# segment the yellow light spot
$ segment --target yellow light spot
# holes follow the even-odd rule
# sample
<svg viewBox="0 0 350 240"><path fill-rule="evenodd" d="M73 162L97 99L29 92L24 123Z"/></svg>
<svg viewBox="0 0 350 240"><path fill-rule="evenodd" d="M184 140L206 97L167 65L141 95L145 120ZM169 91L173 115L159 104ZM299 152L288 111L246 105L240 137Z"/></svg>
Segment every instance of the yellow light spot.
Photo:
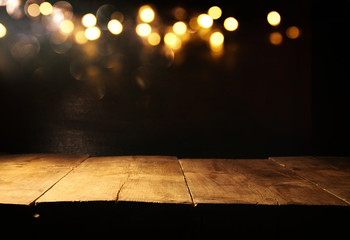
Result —
<svg viewBox="0 0 350 240"><path fill-rule="evenodd" d="M48 16L48 15L52 14L53 10L53 9L52 5L48 2L43 2L42 4L41 2L39 9L42 15Z"/></svg>
<svg viewBox="0 0 350 240"><path fill-rule="evenodd" d="M93 14L89 13L85 15L84 15L82 19L82 24L86 27L92 27L96 25L97 20L95 16Z"/></svg>
<svg viewBox="0 0 350 240"><path fill-rule="evenodd" d="M180 21L178 22L176 22L173 26L173 31L177 34L181 35L185 34L187 30L187 26L184 22Z"/></svg>
<svg viewBox="0 0 350 240"><path fill-rule="evenodd" d="M153 46L157 46L160 43L161 39L160 35L158 33L154 32L150 34L147 39L149 44Z"/></svg>
<svg viewBox="0 0 350 240"><path fill-rule="evenodd" d="M0 22L0 38L2 38L6 36L7 31L6 27L2 24Z"/></svg>
<svg viewBox="0 0 350 240"><path fill-rule="evenodd" d="M299 28L295 26L290 26L292 27L288 27L286 31L286 33L287 37L291 39L295 39L299 37L300 36L300 32Z"/></svg>
<svg viewBox="0 0 350 240"><path fill-rule="evenodd" d="M150 25L146 23L141 23L143 24L138 24L136 28L136 31L139 36L146 37L151 33L152 29Z"/></svg>
<svg viewBox="0 0 350 240"><path fill-rule="evenodd" d="M279 13L275 11L270 11L272 12L268 13L267 18L268 23L273 26L275 26L279 25L281 21L281 17Z"/></svg>
<svg viewBox="0 0 350 240"><path fill-rule="evenodd" d="M270 34L269 39L271 44L275 45L279 45L281 44L283 39L282 35L278 32L274 32Z"/></svg>
<svg viewBox="0 0 350 240"><path fill-rule="evenodd" d="M72 21L68 20L64 20L60 25L60 31L65 34L70 34L74 29L74 23Z"/></svg>
<svg viewBox="0 0 350 240"><path fill-rule="evenodd" d="M164 41L166 45L167 45L174 50L177 50L181 48L182 44L181 39L180 39L173 33L167 33L164 37Z"/></svg>
<svg viewBox="0 0 350 240"><path fill-rule="evenodd" d="M101 32L99 28L97 27L90 27L85 30L85 37L89 40L95 40L99 38L101 34Z"/></svg>
<svg viewBox="0 0 350 240"><path fill-rule="evenodd" d="M38 4L34 3L32 4L30 4L27 9L27 12L29 16L34 17L38 17L40 14L40 8Z"/></svg>
<svg viewBox="0 0 350 240"><path fill-rule="evenodd" d="M174 15L177 20L185 20L187 16L186 10L185 9L181 7L178 7L174 9L173 12Z"/></svg>
<svg viewBox="0 0 350 240"><path fill-rule="evenodd" d="M220 32L213 32L215 33L211 34L210 39L210 44L213 46L218 46L222 45L224 41L224 37L222 33Z"/></svg>
<svg viewBox="0 0 350 240"><path fill-rule="evenodd" d="M120 34L122 32L123 28L122 24L117 20L115 19L111 19L113 20L109 21L108 26L109 31L113 34L116 35Z"/></svg>
<svg viewBox="0 0 350 240"><path fill-rule="evenodd" d="M222 14L222 11L218 6L214 6L212 7L208 10L208 14L211 18L215 20L220 18Z"/></svg>
<svg viewBox="0 0 350 240"><path fill-rule="evenodd" d="M139 16L142 21L148 23L152 22L154 20L155 14L153 10L150 6L146 5L144 6L142 6L139 10Z"/></svg>
<svg viewBox="0 0 350 240"><path fill-rule="evenodd" d="M78 31L77 33L76 31L75 38L76 43L80 44L84 44L87 43L88 40L85 35L85 31Z"/></svg>
<svg viewBox="0 0 350 240"><path fill-rule="evenodd" d="M209 15L205 14L202 14L198 16L197 21L200 26L204 28L210 28L213 24L213 20Z"/></svg>
<svg viewBox="0 0 350 240"><path fill-rule="evenodd" d="M239 24L237 20L236 19L232 17L229 17L225 19L224 24L224 28L228 31L234 31L238 28Z"/></svg>
<svg viewBox="0 0 350 240"><path fill-rule="evenodd" d="M194 30L198 30L200 27L198 24L197 18L198 19L197 17L194 17L190 19L189 24L190 28Z"/></svg>

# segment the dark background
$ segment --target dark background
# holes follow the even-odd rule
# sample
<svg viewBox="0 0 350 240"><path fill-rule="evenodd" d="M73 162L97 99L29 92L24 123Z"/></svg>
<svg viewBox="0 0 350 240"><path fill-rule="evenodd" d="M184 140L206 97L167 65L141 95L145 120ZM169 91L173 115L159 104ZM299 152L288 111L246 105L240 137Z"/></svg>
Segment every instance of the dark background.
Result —
<svg viewBox="0 0 350 240"><path fill-rule="evenodd" d="M120 63L120 72L111 72L103 68L104 56L85 66L84 55L76 49L61 55L53 52L48 43L42 41L39 55L28 63L13 61L0 69L0 152L18 153L29 152L53 152L86 153L93 155L173 155L181 157L265 157L275 155L349 155L349 119L346 115L349 99L347 92L349 88L347 63L345 54L349 1L333 1L324 6L317 2L300 1L225 1L219 5L223 10L223 18L233 15L240 23L239 29L232 33L225 33L225 52L221 58L213 59L207 45L201 41L189 42L175 57L174 63L162 55L160 47L149 50L144 49L133 29L127 30L116 40L111 40L119 49L109 57ZM112 3L131 20L135 19L137 8L146 1L71 1L75 13L82 14L93 12L104 3ZM164 22L172 23L171 10L177 6L182 6L190 12L204 12L215 3L179 1L167 2L147 1L153 3ZM95 75L76 81L70 74L71 63L81 64L83 69L93 66ZM266 14L273 10L279 11L283 20L278 27L271 27L266 20ZM11 38L9 33L6 39L0 39L1 64L9 60L7 47ZM284 31L292 25L298 26L302 32L301 38L294 40L288 39ZM284 37L281 45L276 46L269 44L268 35L274 31L280 31ZM102 51L107 45L101 41Z"/></svg>

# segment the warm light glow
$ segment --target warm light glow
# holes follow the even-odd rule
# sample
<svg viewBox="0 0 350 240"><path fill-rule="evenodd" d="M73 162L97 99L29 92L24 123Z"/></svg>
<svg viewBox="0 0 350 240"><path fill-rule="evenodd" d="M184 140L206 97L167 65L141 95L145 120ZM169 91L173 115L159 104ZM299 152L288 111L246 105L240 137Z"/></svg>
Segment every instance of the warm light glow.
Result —
<svg viewBox="0 0 350 240"><path fill-rule="evenodd" d="M237 20L235 18L231 17L227 18L226 18L224 22L224 26L227 31L234 31L238 28L239 24Z"/></svg>
<svg viewBox="0 0 350 240"><path fill-rule="evenodd" d="M29 16L34 17L38 17L40 14L40 8L38 4L34 3L32 4L30 4L27 9L27 12Z"/></svg>
<svg viewBox="0 0 350 240"><path fill-rule="evenodd" d="M295 26L290 26L292 27L287 28L286 33L287 37L291 39L295 39L299 37L300 36L300 32L299 28Z"/></svg>
<svg viewBox="0 0 350 240"><path fill-rule="evenodd" d="M143 6L139 9L139 13L140 19L144 22L149 23L153 21L155 16L155 14L153 10L150 6L146 5L144 6Z"/></svg>
<svg viewBox="0 0 350 240"><path fill-rule="evenodd" d="M271 11L267 16L267 20L270 25L275 26L279 25L281 21L281 17L279 13L275 11Z"/></svg>
<svg viewBox="0 0 350 240"><path fill-rule="evenodd" d="M209 15L205 14L202 14L198 16L197 21L200 26L204 28L210 28L213 24L213 20Z"/></svg>
<svg viewBox="0 0 350 240"><path fill-rule="evenodd" d="M72 21L68 20L64 20L60 25L60 31L65 34L70 34L74 29L74 23Z"/></svg>
<svg viewBox="0 0 350 240"><path fill-rule="evenodd" d="M85 37L89 40L95 40L99 38L101 34L101 32L99 28L97 27L90 27L85 30Z"/></svg>
<svg viewBox="0 0 350 240"><path fill-rule="evenodd" d="M222 45L224 41L224 37L222 33L220 32L213 32L215 33L211 34L210 39L210 44L213 46L218 46Z"/></svg>
<svg viewBox="0 0 350 240"><path fill-rule="evenodd" d="M141 23L143 24L138 24L136 28L136 31L139 36L146 37L151 33L152 29L150 25L146 23Z"/></svg>
<svg viewBox="0 0 350 240"><path fill-rule="evenodd" d="M2 24L0 22L0 38L1 38L5 37L7 32L6 27Z"/></svg>
<svg viewBox="0 0 350 240"><path fill-rule="evenodd" d="M275 45L279 45L281 44L283 39L282 35L278 32L273 32L272 34L271 32L269 39L271 44Z"/></svg>
<svg viewBox="0 0 350 240"><path fill-rule="evenodd" d="M43 2L42 4L41 2L39 9L42 15L48 16L49 15L52 13L53 9L52 5L48 2Z"/></svg>
<svg viewBox="0 0 350 240"><path fill-rule="evenodd" d="M176 22L173 26L173 30L176 34L183 35L185 32L186 34L187 29L187 25L184 22L180 21L178 22Z"/></svg>
<svg viewBox="0 0 350 240"><path fill-rule="evenodd" d="M84 15L82 19L82 24L86 27L92 27L96 25L97 20L95 16L93 14L89 13L89 14Z"/></svg>
<svg viewBox="0 0 350 240"><path fill-rule="evenodd" d="M78 31L77 33L76 31L75 38L76 43L81 44L85 44L88 40L85 35L85 31Z"/></svg>
<svg viewBox="0 0 350 240"><path fill-rule="evenodd" d="M166 45L167 45L174 50L177 50L181 48L182 44L181 40L173 33L167 33L164 37L164 41Z"/></svg>
<svg viewBox="0 0 350 240"><path fill-rule="evenodd" d="M158 33L154 32L150 34L147 39L149 44L153 46L157 46L160 43L161 39L160 35Z"/></svg>
<svg viewBox="0 0 350 240"><path fill-rule="evenodd" d="M108 26L109 31L113 34L116 35L120 34L122 32L123 28L122 24L117 20L115 19L111 19L113 20L109 21Z"/></svg>
<svg viewBox="0 0 350 240"><path fill-rule="evenodd" d="M211 18L215 20L220 18L222 14L222 11L218 6L214 6L212 7L208 10L208 14Z"/></svg>

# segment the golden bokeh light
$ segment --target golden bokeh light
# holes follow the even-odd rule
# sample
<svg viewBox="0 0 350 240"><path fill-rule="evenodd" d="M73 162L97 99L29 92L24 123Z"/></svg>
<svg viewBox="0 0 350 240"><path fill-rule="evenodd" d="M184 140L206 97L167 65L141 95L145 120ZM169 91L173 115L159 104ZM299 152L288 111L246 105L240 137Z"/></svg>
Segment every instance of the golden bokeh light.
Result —
<svg viewBox="0 0 350 240"><path fill-rule="evenodd" d="M139 36L144 37L146 37L151 33L152 29L150 25L146 23L141 23L136 26L136 32Z"/></svg>
<svg viewBox="0 0 350 240"><path fill-rule="evenodd" d="M2 38L6 36L7 32L7 31L6 27L2 24L0 22L0 38Z"/></svg>
<svg viewBox="0 0 350 240"><path fill-rule="evenodd" d="M164 37L164 40L165 44L171 48L171 49L176 50L180 49L182 45L182 43L181 39L179 39L176 35L176 34L169 32L171 33L167 33Z"/></svg>
<svg viewBox="0 0 350 240"><path fill-rule="evenodd" d="M178 20L185 20L187 16L187 13L185 9L181 7L176 7L173 11L173 13L174 17Z"/></svg>
<svg viewBox="0 0 350 240"><path fill-rule="evenodd" d="M69 33L73 32L74 28L74 23L70 20L66 20L68 19L64 20L65 21L61 22L60 27L60 31L64 34L71 34Z"/></svg>
<svg viewBox="0 0 350 240"><path fill-rule="evenodd" d="M267 16L267 20L270 25L275 26L279 25L281 21L281 17L279 13L275 11L270 11L272 12L269 12Z"/></svg>
<svg viewBox="0 0 350 240"><path fill-rule="evenodd" d="M76 43L80 44L84 44L87 43L88 40L85 35L85 31L79 31L75 33L75 39Z"/></svg>
<svg viewBox="0 0 350 240"><path fill-rule="evenodd" d="M300 36L300 32L299 28L295 26L290 26L292 27L288 27L286 31L286 34L288 38L292 39L296 39Z"/></svg>
<svg viewBox="0 0 350 240"><path fill-rule="evenodd" d="M148 5L144 5L146 6L142 6L139 10L139 16L142 21L148 23L152 22L154 20L155 14L154 10Z"/></svg>
<svg viewBox="0 0 350 240"><path fill-rule="evenodd" d="M109 30L112 34L117 35L121 33L123 31L123 27L121 23L117 20L115 19L113 19L109 21L107 26Z"/></svg>
<svg viewBox="0 0 350 240"><path fill-rule="evenodd" d="M185 34L187 30L187 26L184 22L180 21L178 22L176 22L173 26L173 30L176 34L181 35Z"/></svg>
<svg viewBox="0 0 350 240"><path fill-rule="evenodd" d="M100 29L97 27L90 27L85 30L85 37L89 40L96 40L100 37L101 33Z"/></svg>
<svg viewBox="0 0 350 240"><path fill-rule="evenodd" d="M86 27L92 27L96 25L97 20L95 16L96 15L94 15L90 13L89 13L85 15L84 15L82 19L82 24Z"/></svg>
<svg viewBox="0 0 350 240"><path fill-rule="evenodd" d="M40 6L38 4L34 3L33 3L29 5L27 9L27 12L29 16L34 17L38 17L40 14Z"/></svg>
<svg viewBox="0 0 350 240"><path fill-rule="evenodd" d="M219 46L223 44L224 40L224 35L220 32L215 32L211 34L210 39L210 45L215 46Z"/></svg>
<svg viewBox="0 0 350 240"><path fill-rule="evenodd" d="M214 6L212 7L208 10L208 14L211 18L215 20L220 18L222 14L222 12L221 8L218 7L218 6Z"/></svg>
<svg viewBox="0 0 350 240"><path fill-rule="evenodd" d="M149 44L153 46L155 46L159 45L160 41L161 41L161 37L158 33L154 32L150 34L147 39Z"/></svg>
<svg viewBox="0 0 350 240"><path fill-rule="evenodd" d="M209 15L205 14L202 14L198 16L197 21L199 25L200 26L204 28L210 28L213 24L213 20Z"/></svg>
<svg viewBox="0 0 350 240"><path fill-rule="evenodd" d="M51 14L52 14L53 10L53 9L52 5L48 2L43 2L42 4L41 2L39 9L42 15L47 16Z"/></svg>
<svg viewBox="0 0 350 240"><path fill-rule="evenodd" d="M283 35L282 37L281 33L277 32L274 32L270 34L269 39L271 44L275 45L279 45L281 44L283 40Z"/></svg>
<svg viewBox="0 0 350 240"><path fill-rule="evenodd" d="M228 31L234 31L238 28L239 24L237 20L236 19L232 17L229 17L225 19L224 24L224 28Z"/></svg>

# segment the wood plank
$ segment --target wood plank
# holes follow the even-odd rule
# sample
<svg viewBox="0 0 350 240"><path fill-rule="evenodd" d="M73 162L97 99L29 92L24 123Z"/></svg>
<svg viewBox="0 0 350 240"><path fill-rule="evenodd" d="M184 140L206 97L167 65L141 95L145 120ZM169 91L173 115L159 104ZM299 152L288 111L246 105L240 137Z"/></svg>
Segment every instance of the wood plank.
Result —
<svg viewBox="0 0 350 240"><path fill-rule="evenodd" d="M312 182L350 204L350 157L320 157L304 156L302 157L272 157L271 159L288 168L294 171L303 178L307 179Z"/></svg>
<svg viewBox="0 0 350 240"><path fill-rule="evenodd" d="M88 159L57 184L40 198L36 203L53 202L95 201L127 201L146 202L169 203L192 203L191 199L184 180L177 158L173 157L135 156L125 156L121 157L98 157Z"/></svg>
<svg viewBox="0 0 350 240"><path fill-rule="evenodd" d="M70 171L88 157L88 155L51 154L26 154L22 155L10 155L0 156L0 204L7 204L28 205L32 203L40 196Z"/></svg>
<svg viewBox="0 0 350 240"><path fill-rule="evenodd" d="M261 204L272 205L276 204L285 205L292 205L296 204L307 205L345 205L346 203L317 187L308 181L299 177L291 170L284 168L272 161L265 159L179 159L181 165L195 204L210 203L233 204Z"/></svg>

